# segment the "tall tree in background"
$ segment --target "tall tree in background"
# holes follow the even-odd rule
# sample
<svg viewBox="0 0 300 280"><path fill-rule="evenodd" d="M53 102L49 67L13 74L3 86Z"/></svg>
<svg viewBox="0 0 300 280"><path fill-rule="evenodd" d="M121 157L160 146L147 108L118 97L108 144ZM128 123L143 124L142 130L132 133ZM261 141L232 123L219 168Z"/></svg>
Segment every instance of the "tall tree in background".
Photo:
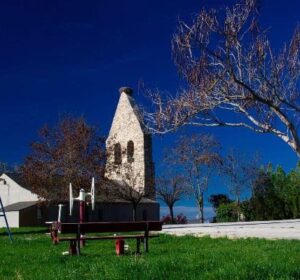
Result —
<svg viewBox="0 0 300 280"><path fill-rule="evenodd" d="M281 210L284 214L285 217L295 218L293 219L299 218L299 214L300 206L299 204L300 200L300 168L298 163L296 167L287 174L285 172L282 167L278 166L274 172L271 175L272 182L276 191L277 196L284 202L284 207L281 208Z"/></svg>
<svg viewBox="0 0 300 280"><path fill-rule="evenodd" d="M105 141L104 137L98 135L95 128L87 124L86 120L83 117L77 118L68 117L63 119L55 126L51 128L46 126L41 129L39 134L40 138L39 141L33 142L31 146L31 153L26 158L22 170L23 176L26 183L32 187L34 191L41 197L51 200L58 201L68 198L68 185L71 181L75 189L79 190L80 188L90 186L91 178L94 177L98 183L102 180L103 176L105 160Z"/></svg>
<svg viewBox="0 0 300 280"><path fill-rule="evenodd" d="M227 7L222 10L213 10L202 9L192 23L180 22L172 41L172 48L174 59L180 75L187 83L187 87L175 96L164 97L160 92L149 92L155 109L154 113L146 113L149 124L153 132L164 133L174 130L178 127L188 125L214 127L219 126L244 127L258 133L271 133L285 142L300 157L300 143L298 126L300 113L300 93L299 88L300 66L300 27L297 26L289 43L284 45L281 51L273 51L265 30L260 27L256 0L241 0L231 7Z"/></svg>
<svg viewBox="0 0 300 280"><path fill-rule="evenodd" d="M258 167L257 156L250 160L244 157L240 152L232 150L228 154L224 159L222 166L223 173L227 178L227 184L230 194L234 197L237 207L237 212L238 222L240 219L240 204L242 195L250 192L251 188L253 182L257 176L259 169Z"/></svg>
<svg viewBox="0 0 300 280"><path fill-rule="evenodd" d="M195 134L193 135L187 135L180 137L176 144L169 153L169 160L177 162L182 169L182 173L190 187L191 192L195 199L199 208L201 220L202 224L204 221L204 194L207 189L208 188L211 176L216 169L222 162L220 154L220 145L216 139L212 135L206 134Z"/></svg>
<svg viewBox="0 0 300 280"><path fill-rule="evenodd" d="M172 223L174 222L174 213L173 209L175 204L176 203L185 195L189 194L188 188L183 176L181 175L169 175L165 174L163 178L157 178L156 181L156 190L157 198L164 202L168 207L170 212Z"/></svg>
<svg viewBox="0 0 300 280"><path fill-rule="evenodd" d="M215 213L216 211L220 205L224 204L228 204L232 202L232 200L227 196L229 195L223 194L213 194L209 196L209 201L214 209Z"/></svg>
<svg viewBox="0 0 300 280"><path fill-rule="evenodd" d="M250 203L250 207L252 212L253 220L273 220L289 218L290 216L289 211L286 207L285 201L279 191L282 185L276 187L274 183L274 176L272 168L269 165L268 167L260 170L257 177L253 182L252 190L253 188L252 196L249 201ZM280 171L282 170L278 170L274 173L278 173L276 174L278 185L279 181L283 182L282 179L285 180L286 175Z"/></svg>
<svg viewBox="0 0 300 280"><path fill-rule="evenodd" d="M288 178L287 193L288 199L290 203L292 212L293 218L296 219L300 217L300 163L298 163L295 169L294 169L288 174Z"/></svg>
<svg viewBox="0 0 300 280"><path fill-rule="evenodd" d="M258 170L254 168L255 172L252 176L247 174L246 179L246 195L250 194L249 188L249 184L251 184L251 195L248 200L243 200L238 206L236 202L230 203L218 203L227 198L222 195L211 195L212 200L210 200L216 209L216 220L224 222L227 221L236 221L241 212L247 221L269 220L294 219L300 218L300 164L299 164L287 174L279 165L275 170L270 163L267 167L262 167ZM240 182L244 187L245 185L244 175L241 179L237 180L236 179L239 172L234 172L234 181ZM251 168L248 167L244 170L250 170L250 174L252 173ZM249 162L243 163L242 166L247 166ZM238 186L238 192L242 189ZM248 182L248 178L252 177ZM229 179L229 184L232 183Z"/></svg>

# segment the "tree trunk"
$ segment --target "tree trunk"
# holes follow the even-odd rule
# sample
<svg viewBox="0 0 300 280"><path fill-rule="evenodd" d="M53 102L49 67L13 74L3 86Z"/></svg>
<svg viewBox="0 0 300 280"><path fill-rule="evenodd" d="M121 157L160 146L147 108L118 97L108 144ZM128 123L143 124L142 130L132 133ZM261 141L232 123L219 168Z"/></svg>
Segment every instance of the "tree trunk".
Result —
<svg viewBox="0 0 300 280"><path fill-rule="evenodd" d="M292 201L293 213L293 219L297 219L299 214L298 205L298 200L296 196Z"/></svg>
<svg viewBox="0 0 300 280"><path fill-rule="evenodd" d="M174 221L174 218L173 205L169 205L169 209L171 218L171 222L173 225Z"/></svg>
<svg viewBox="0 0 300 280"><path fill-rule="evenodd" d="M240 200L238 196L237 198L237 220L239 223L240 219Z"/></svg>
<svg viewBox="0 0 300 280"><path fill-rule="evenodd" d="M203 201L204 197L204 193L202 192L201 191L200 196L198 200L198 203L201 217L200 221L202 222L200 223L204 223L204 205Z"/></svg>

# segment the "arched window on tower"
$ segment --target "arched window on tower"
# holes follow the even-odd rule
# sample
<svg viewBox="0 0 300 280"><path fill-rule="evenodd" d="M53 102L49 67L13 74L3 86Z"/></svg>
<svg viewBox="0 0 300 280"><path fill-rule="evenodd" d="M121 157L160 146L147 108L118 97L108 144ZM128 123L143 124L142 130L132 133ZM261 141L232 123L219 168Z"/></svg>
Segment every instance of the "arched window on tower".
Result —
<svg viewBox="0 0 300 280"><path fill-rule="evenodd" d="M134 145L133 141L130 140L127 144L127 161L130 163L134 161Z"/></svg>
<svg viewBox="0 0 300 280"><path fill-rule="evenodd" d="M119 165L120 164L122 163L121 146L120 143L116 143L114 146L114 163Z"/></svg>

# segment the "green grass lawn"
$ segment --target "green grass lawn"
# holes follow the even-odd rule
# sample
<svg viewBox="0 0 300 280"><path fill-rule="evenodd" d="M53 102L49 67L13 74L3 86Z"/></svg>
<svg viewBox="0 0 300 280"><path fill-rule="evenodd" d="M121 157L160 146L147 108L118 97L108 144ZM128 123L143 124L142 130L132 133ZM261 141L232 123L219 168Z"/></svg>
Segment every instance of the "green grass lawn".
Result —
<svg viewBox="0 0 300 280"><path fill-rule="evenodd" d="M0 236L0 280L9 279L39 279L43 280L50 279L114 279L300 279L300 241L269 241L257 239L231 240L225 238L213 239L206 237L202 238L186 237L175 237L162 235L158 238L150 239L150 253L138 256L134 255L135 241L129 241L129 252L123 256L115 256L114 240L88 242L86 247L82 251L82 256L63 256L62 252L68 250L68 243L64 242L56 246L52 245L50 237L45 235L41 229L25 229L14 230L14 240L12 244L2 229Z"/></svg>

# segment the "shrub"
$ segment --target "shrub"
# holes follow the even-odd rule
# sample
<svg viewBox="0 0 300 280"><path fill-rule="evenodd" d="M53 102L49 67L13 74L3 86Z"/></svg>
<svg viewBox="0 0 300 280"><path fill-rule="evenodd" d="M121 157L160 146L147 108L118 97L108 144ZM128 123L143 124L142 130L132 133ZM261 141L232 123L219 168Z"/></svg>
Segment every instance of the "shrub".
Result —
<svg viewBox="0 0 300 280"><path fill-rule="evenodd" d="M175 220L176 224L187 224L187 220L186 216L184 216L181 212L180 214L176 216Z"/></svg>
<svg viewBox="0 0 300 280"><path fill-rule="evenodd" d="M168 216L163 216L161 222L162 220L163 224L172 224L172 220L170 215L166 215Z"/></svg>
<svg viewBox="0 0 300 280"><path fill-rule="evenodd" d="M216 221L219 222L233 222L237 221L237 206L235 203L232 203L228 204L221 204L217 209L216 214Z"/></svg>
<svg viewBox="0 0 300 280"><path fill-rule="evenodd" d="M176 216L173 222L172 223L172 219L170 215L163 216L162 220L160 220L164 223L162 224L187 224L188 222L186 216L184 216L181 212L180 214Z"/></svg>

